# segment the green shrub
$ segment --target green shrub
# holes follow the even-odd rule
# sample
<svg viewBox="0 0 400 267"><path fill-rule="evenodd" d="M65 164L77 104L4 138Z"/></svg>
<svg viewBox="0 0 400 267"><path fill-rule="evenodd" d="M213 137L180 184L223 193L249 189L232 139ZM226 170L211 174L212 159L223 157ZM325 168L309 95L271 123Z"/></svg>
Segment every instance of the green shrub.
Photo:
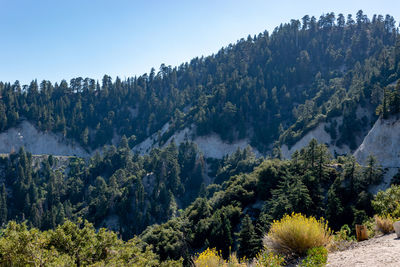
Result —
<svg viewBox="0 0 400 267"><path fill-rule="evenodd" d="M322 267L326 265L328 256L328 252L326 248L324 247L316 247L309 249L307 252L307 257L302 261L300 266L305 267Z"/></svg>
<svg viewBox="0 0 400 267"><path fill-rule="evenodd" d="M354 241L355 239L355 237L353 236L351 236L351 231L350 227L346 224L342 226L340 230L335 233L335 240L340 241Z"/></svg>
<svg viewBox="0 0 400 267"><path fill-rule="evenodd" d="M156 266L165 267L178 267L182 266L182 260L177 261L169 260L160 263L159 257L152 251L151 246L146 246L137 236L125 242L118 238L117 234L103 228L96 230L93 225L87 222L78 221L78 225L67 220L63 225L59 225L55 230L41 231L35 228L28 228L25 223L19 224L10 220L5 229L1 229L0 240L0 266L101 266L125 266L148 267Z"/></svg>
<svg viewBox="0 0 400 267"><path fill-rule="evenodd" d="M258 254L254 260L254 265L257 267L280 267L284 265L285 260L283 256L275 254L269 250L268 249L264 249L263 251Z"/></svg>
<svg viewBox="0 0 400 267"><path fill-rule="evenodd" d="M373 207L378 215L380 216L384 216L389 215L394 218L400 218L400 186L398 185L393 185L385 191L379 191L372 202L371 202Z"/></svg>
<svg viewBox="0 0 400 267"><path fill-rule="evenodd" d="M367 220L366 220L361 224L364 225L368 228L367 229L368 237L370 238L375 237L378 233L375 221L376 220L372 217Z"/></svg>
<svg viewBox="0 0 400 267"><path fill-rule="evenodd" d="M273 223L267 237L270 247L280 254L285 254L289 256L304 256L309 248L324 246L330 242L331 238L331 231L328 227L327 223L322 217L319 221L313 217L307 217L301 214L292 213L292 215L286 215L280 220Z"/></svg>
<svg viewBox="0 0 400 267"><path fill-rule="evenodd" d="M328 247L329 251L341 251L346 249L350 247L352 243L357 239L349 233L351 233L351 231L350 227L346 224L342 226L340 230L336 232L333 238L333 242L330 243Z"/></svg>

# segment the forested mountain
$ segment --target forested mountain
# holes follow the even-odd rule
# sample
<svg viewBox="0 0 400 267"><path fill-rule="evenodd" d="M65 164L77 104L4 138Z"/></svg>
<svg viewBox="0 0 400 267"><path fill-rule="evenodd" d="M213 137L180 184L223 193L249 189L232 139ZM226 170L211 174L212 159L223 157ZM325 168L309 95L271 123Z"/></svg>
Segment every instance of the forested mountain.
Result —
<svg viewBox="0 0 400 267"><path fill-rule="evenodd" d="M80 142L86 149L94 149L110 143L114 135L127 136L133 145L159 130L167 121L171 125L160 141L164 142L176 131L192 124L196 126L196 135L206 135L214 132L227 141L249 137L252 145L264 152L271 151L275 140L291 145L319 122L331 119L336 116L343 116L343 124L339 126L339 133L332 132L333 140L339 144L347 144L353 149L357 148L353 135L367 123L354 115L359 105L366 107L373 113L384 93L384 87L397 79L400 41L393 16L374 16L371 20L359 10L354 21L350 14L346 19L341 13L336 17L332 12L318 18L305 16L300 20L293 20L276 28L271 35L267 32L241 40L222 49L214 55L195 59L174 68L162 64L158 72L153 69L148 74L123 80L117 77L114 82L107 74L100 83L92 79L75 78L68 83L64 81L53 84L48 81L33 81L30 85L22 86L17 82L0 84L0 132L17 124L26 118L43 131L52 131Z"/></svg>
<svg viewBox="0 0 400 267"><path fill-rule="evenodd" d="M273 221L293 212L327 218L331 227L336 231L344 224L355 225L373 216L371 187L381 184L386 171L372 155L361 166L352 155L332 155L327 148L345 146L354 151L380 115L382 120L398 116L400 109L400 36L394 17L377 15L370 19L360 11L354 17L327 13L318 19L307 16L279 26L271 33L265 32L229 45L213 55L194 59L177 67L161 65L159 71L123 80L105 75L101 82L88 78L78 78L53 84L48 81L34 81L27 85L0 83L0 131L5 132L27 120L42 132L52 132L68 140L76 140L91 156L87 158L43 156L39 158L23 148L0 156L0 222L4 227L11 219L42 230L54 229L67 220L78 222L83 217L97 228L104 227L116 231L123 240L139 235L133 242L143 247L149 245L161 260L174 259L189 264L193 254L209 247L222 251L223 257L236 250L240 256L253 257L262 247L261 240ZM190 141L196 137L217 135L227 143L245 139L260 152L257 156L250 146L220 159L206 157L196 144ZM281 146L290 147L323 122L325 131L330 137L328 144L320 144L314 139L288 159L282 157ZM134 148L151 136L156 136L148 154L139 155ZM171 142L178 132L191 128L191 138L179 143ZM11 232L16 226L11 223L7 231ZM398 181L399 174L392 181Z"/></svg>

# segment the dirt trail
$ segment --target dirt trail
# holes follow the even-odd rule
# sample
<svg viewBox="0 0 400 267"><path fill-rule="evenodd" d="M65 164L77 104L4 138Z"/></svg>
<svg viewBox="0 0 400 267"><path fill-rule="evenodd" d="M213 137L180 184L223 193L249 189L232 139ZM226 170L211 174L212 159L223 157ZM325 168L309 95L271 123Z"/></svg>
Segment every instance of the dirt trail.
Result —
<svg viewBox="0 0 400 267"><path fill-rule="evenodd" d="M400 267L400 240L394 233L389 235L382 236L358 243L354 247L350 249L329 254L328 259L328 266L331 267L347 266L356 267L379 267L383 266L387 267L392 266Z"/></svg>

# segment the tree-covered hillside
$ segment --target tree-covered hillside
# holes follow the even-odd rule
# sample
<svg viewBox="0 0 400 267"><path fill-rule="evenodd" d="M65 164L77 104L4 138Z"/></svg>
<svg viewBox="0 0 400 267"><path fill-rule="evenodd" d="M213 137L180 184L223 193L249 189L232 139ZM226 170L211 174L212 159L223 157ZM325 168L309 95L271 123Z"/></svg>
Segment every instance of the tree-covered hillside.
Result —
<svg viewBox="0 0 400 267"><path fill-rule="evenodd" d="M156 252L164 259L170 258L176 259L185 254L187 260L194 252L203 250L208 247L216 248L226 257L233 251L237 251L240 257L252 258L261 249L262 239L273 221L293 212L299 212L303 214L326 218L333 230L339 230L342 225L347 224L354 228L354 224L360 224L374 214L371 204L372 195L369 191L370 186L381 183L383 171L374 158L370 156L367 166L363 167L356 163L354 156L343 157L333 160L325 145L318 144L314 139L307 147L294 154L291 160L282 161L277 159L264 160L253 172L233 175L221 185L211 185L207 188L205 197L199 197L177 217L161 225L150 226L141 236L145 242L153 245Z"/></svg>
<svg viewBox="0 0 400 267"><path fill-rule="evenodd" d="M42 229L52 229L67 219L76 220L79 216L87 219L97 227L107 227L119 232L124 238L140 233L149 225L163 222L177 215L179 208L185 207L193 201L204 189L205 172L204 159L192 143L182 143L178 148L173 142L163 150L156 149L146 156L131 155L126 138L124 138L118 149L113 146L104 149L103 155L97 154L87 162L82 159L73 157L69 158L68 165L56 168L57 164L57 158L50 156L41 161L34 162L33 156L22 148L8 157L1 158L2 182L0 205L0 223L5 224L7 220L28 221L30 225Z"/></svg>
<svg viewBox="0 0 400 267"><path fill-rule="evenodd" d="M379 115L385 118L400 112L400 35L393 17L377 15L369 19L360 10L355 17L327 13L318 19L308 16L277 27L272 34L267 32L241 40L222 49L214 55L194 59L175 68L161 65L160 70L124 80L107 76L100 82L87 78L78 78L53 84L47 81L22 86L18 83L0 83L0 132L15 127L23 120L28 120L41 130L54 132L68 139L75 139L92 154L90 158L65 157L62 164L52 154L38 157L23 148L0 156L0 224L4 227L0 232L0 265L15 261L25 264L19 253L34 257L22 245L38 240L33 246L56 263L58 254L61 261L77 265L102 264L132 264L136 259L155 267L163 261L169 266L191 263L194 254L214 247L225 257L236 251L239 257L253 258L262 248L261 240L273 222L292 212L300 212L307 216L324 217L335 232L345 224L353 226L373 217L371 186L381 184L385 171L371 155L364 166L357 163L352 155L331 155L327 146L313 139L308 145L292 154L290 159L282 159L280 151L281 144L292 145L321 122L326 122L325 130L331 137L331 145L346 145L353 149L357 147L360 135L364 134ZM245 138L267 157L256 157L250 146L220 159L205 158L195 143L186 140L179 144L166 141L184 127L191 127L197 137L216 133L227 142ZM143 155L133 152L132 148L153 134L159 135L160 146ZM164 132L159 131L168 121L170 127ZM115 232L95 231L104 227ZM92 243L79 237L87 235ZM118 147L110 144L119 139ZM398 183L398 175L392 181Z"/></svg>
<svg viewBox="0 0 400 267"><path fill-rule="evenodd" d="M96 228L104 227L117 231L122 238L129 239L139 234L145 243L151 245L161 260L185 258L186 263L195 252L209 247L218 248L227 257L231 251L238 250L240 257L253 257L261 248L261 240L273 220L294 212L327 218L331 227L336 230L344 224L354 225L362 222L372 214L370 186L381 183L383 170L373 157L369 157L367 166L361 167L352 156L333 159L326 146L313 140L306 148L294 153L291 160L267 159L256 159L250 148L237 152L221 161L214 175L216 183L205 186L204 160L192 143L184 143L177 147L173 143L164 149L155 149L147 156L131 155L126 139L118 148L112 146L105 149L103 157L96 153L88 163L78 158L70 158L67 168L55 168L57 159L51 156L33 165L32 155L22 150L2 159L1 170L5 173L0 193L0 219L3 226L10 220L26 221L28 225L44 230L53 229L67 220L78 221L83 218L93 223ZM251 236L251 240L242 236L246 233Z"/></svg>
<svg viewBox="0 0 400 267"><path fill-rule="evenodd" d="M52 131L77 140L88 149L93 149L109 143L115 134L128 137L132 146L159 130L167 121L172 124L161 140L165 142L175 131L191 124L197 126L196 135L205 135L214 132L229 141L250 136L253 146L264 152L272 150L272 144L277 141L291 145L319 122L343 115L343 125L339 125L339 132L331 130L333 142L350 145L353 150L356 146L355 133L362 132L364 124L372 123L355 115L358 106L365 106L372 114L384 95L383 88L398 78L400 55L400 41L394 18L388 15L384 17L379 15L369 18L360 10L355 17L329 13L318 18L305 16L300 20L293 20L276 28L271 34L266 32L240 40L235 44L231 44L212 56L196 58L177 67L161 65L158 73L153 69L147 74L122 80L118 77L113 81L107 74L100 82L87 78L78 78L53 84L48 81L33 81L30 85L22 86L18 83L0 83L0 132L17 125L20 120L28 119L43 131Z"/></svg>

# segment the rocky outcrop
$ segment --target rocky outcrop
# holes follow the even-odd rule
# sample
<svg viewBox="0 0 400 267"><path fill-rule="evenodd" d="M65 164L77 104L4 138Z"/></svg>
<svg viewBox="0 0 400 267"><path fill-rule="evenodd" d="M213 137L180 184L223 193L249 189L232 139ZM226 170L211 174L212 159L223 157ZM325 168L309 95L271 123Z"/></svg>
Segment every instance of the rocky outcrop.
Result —
<svg viewBox="0 0 400 267"><path fill-rule="evenodd" d="M51 132L44 132L38 131L29 121L22 121L17 127L11 128L4 132L0 133L0 153L9 153L13 151L17 151L22 146L28 151L36 155L47 154L69 156L87 157L88 153L78 144L70 140L67 140L58 135Z"/></svg>
<svg viewBox="0 0 400 267"><path fill-rule="evenodd" d="M332 143L332 139L329 133L324 129L330 126L330 123L322 122L317 127L310 131L306 134L297 142L289 148L286 144L282 144L281 151L284 158L289 159L294 152L308 145L312 139L317 139L318 143L322 143L327 145L332 155L339 154L345 154L350 153L350 147L346 146L339 147L333 144ZM337 117L339 118L334 118L339 126L342 122L342 117Z"/></svg>
<svg viewBox="0 0 400 267"><path fill-rule="evenodd" d="M400 167L400 120L394 117L383 121L382 117L378 119L363 141L359 148L355 151L354 155L359 163L365 164L368 156L370 155L374 155L383 167Z"/></svg>
<svg viewBox="0 0 400 267"><path fill-rule="evenodd" d="M230 142L225 141L220 138L217 134L211 134L204 136L200 136L194 137L195 127L193 124L191 127L187 127L173 134L161 147L164 147L173 141L178 145L183 142L187 140L195 143L206 158L215 158L220 159L227 155L234 153L238 148L243 149L249 146L250 142L247 138ZM168 123L163 126L159 133L154 134L137 145L133 149L134 152L138 152L140 154L145 154L149 152L153 148L159 147L159 139L168 129L169 125ZM254 147L253 152L258 156L262 155Z"/></svg>
<svg viewBox="0 0 400 267"><path fill-rule="evenodd" d="M383 190L390 186L391 179L398 171L400 167L400 119L393 117L392 118L384 120L380 117L376 122L354 154L355 158L360 164L365 165L369 155L375 156L378 161L386 171L385 173L383 182L379 185L372 187L370 192L375 193L381 190Z"/></svg>

